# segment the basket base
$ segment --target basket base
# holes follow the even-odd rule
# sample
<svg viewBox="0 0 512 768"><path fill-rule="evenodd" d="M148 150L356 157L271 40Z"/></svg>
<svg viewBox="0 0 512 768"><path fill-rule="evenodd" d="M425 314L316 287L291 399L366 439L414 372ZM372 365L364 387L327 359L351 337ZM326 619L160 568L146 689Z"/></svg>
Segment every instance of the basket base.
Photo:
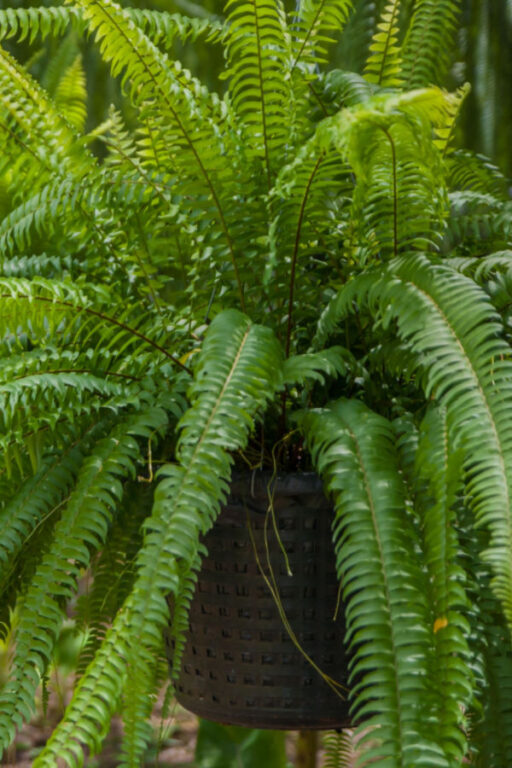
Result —
<svg viewBox="0 0 512 768"><path fill-rule="evenodd" d="M261 474L256 483L234 481L230 498L215 525L205 538L208 555L203 562L189 616L189 629L179 677L176 683L176 698L186 709L206 719L230 725L283 730L325 730L349 726L349 704L329 686L306 656L331 679L342 685L346 684L348 674L343 642L345 631L342 610L336 610L339 592L331 537L332 507L323 494L320 480L314 475L290 476L277 480L273 501L276 521L292 574L288 573L284 557L266 514L268 506L267 481ZM256 545L260 564L269 575L265 534L269 540L270 563L284 614L294 636L292 640L259 567L254 549ZM172 641L168 639L170 662L173 654ZM348 690L341 688L340 692L344 697Z"/></svg>

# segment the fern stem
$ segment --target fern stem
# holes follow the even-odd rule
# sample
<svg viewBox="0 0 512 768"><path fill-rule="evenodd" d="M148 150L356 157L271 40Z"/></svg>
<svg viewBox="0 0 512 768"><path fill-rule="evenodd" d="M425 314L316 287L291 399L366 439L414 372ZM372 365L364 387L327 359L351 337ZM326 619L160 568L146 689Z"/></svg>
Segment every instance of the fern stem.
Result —
<svg viewBox="0 0 512 768"><path fill-rule="evenodd" d="M144 275L153 299L154 304L157 311L160 316L162 315L162 311L156 290L153 288L151 279L144 263L137 252L136 253L137 261ZM147 257L148 263L153 266L147 242L147 239L138 212L136 215L137 226L140 234L142 245Z"/></svg>
<svg viewBox="0 0 512 768"><path fill-rule="evenodd" d="M55 374L68 373L83 373L96 375L100 374L115 376L132 381L141 381L142 378L131 375L109 370L96 370L85 368L64 368L62 369L55 369L44 372L47 373ZM34 374L29 373L14 377L9 381L15 381L29 377Z"/></svg>
<svg viewBox="0 0 512 768"><path fill-rule="evenodd" d="M380 70L378 76L377 83L380 87L384 75L384 71L386 63L388 50L391 43L393 32L393 25L390 21L389 27L386 38L384 49L382 53L382 57L380 66ZM399 0L395 0L392 12L393 17L396 17L397 11L398 6L399 8Z"/></svg>
<svg viewBox="0 0 512 768"><path fill-rule="evenodd" d="M257 3L254 3L254 7L255 29L257 42L258 70L260 82L261 107L262 123L264 147L266 171L267 171L267 179L268 189L270 193L272 185L268 144L267 126L266 107L263 72L262 66L261 43L258 13Z"/></svg>
<svg viewBox="0 0 512 768"><path fill-rule="evenodd" d="M113 324L134 335L159 351L176 364L177 366L191 375L192 373L191 369L189 368L163 347L145 335L128 325L108 315L88 307L81 306L77 306L69 302L48 297L30 297L25 294L19 294L16 299L24 299L30 301L39 301L56 304L75 310L79 313L82 312L95 316L105 321ZM12 294L0 294L0 298L12 299Z"/></svg>
<svg viewBox="0 0 512 768"><path fill-rule="evenodd" d="M289 356L291 343L292 322L296 271L296 267L300 242L301 231L305 213L305 209L312 183L317 172L325 156L325 151L319 157L309 177L301 204L298 219L291 266L289 292L288 309L287 331L285 352L286 358Z"/></svg>
<svg viewBox="0 0 512 768"><path fill-rule="evenodd" d="M311 83L308 83L308 87L311 93L314 97L321 109L325 117L329 117L329 113L324 103L315 89Z"/></svg>
<svg viewBox="0 0 512 768"><path fill-rule="evenodd" d="M325 4L325 0L322 0L317 9L316 13L304 38L301 46L291 67L290 74L292 74L297 65L309 39L310 39L318 19L319 18Z"/></svg>

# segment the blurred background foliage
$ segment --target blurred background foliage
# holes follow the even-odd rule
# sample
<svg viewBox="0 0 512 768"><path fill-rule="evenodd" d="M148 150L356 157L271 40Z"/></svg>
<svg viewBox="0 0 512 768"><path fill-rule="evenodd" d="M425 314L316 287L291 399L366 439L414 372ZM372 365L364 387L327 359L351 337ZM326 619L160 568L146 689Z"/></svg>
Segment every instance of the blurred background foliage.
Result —
<svg viewBox="0 0 512 768"><path fill-rule="evenodd" d="M465 103L459 124L460 144L490 157L508 176L512 176L512 0L462 0L456 48L453 52L450 80L446 85L452 89L468 81L471 85L471 92ZM125 119L130 122L129 109L95 50L71 32L65 38L49 40L40 50L25 43L10 47L23 62L30 61L32 74L41 79L51 92L57 88L59 76L76 58L77 52L81 50L87 80L89 99L86 129L90 131L106 119L109 105L113 103L123 111ZM355 0L355 9L342 43L332 51L332 66L360 72L366 56L374 23L384 4L384 0ZM221 46L203 42L186 45L175 43L175 55L211 88L220 89L218 75L223 67ZM205 17L223 17L223 0L120 0L125 5ZM46 0L0 0L0 6L27 7L33 5L53 5L58 3ZM413 11L416 0L404 0L403 13L408 15ZM298 0L284 0L291 12Z"/></svg>

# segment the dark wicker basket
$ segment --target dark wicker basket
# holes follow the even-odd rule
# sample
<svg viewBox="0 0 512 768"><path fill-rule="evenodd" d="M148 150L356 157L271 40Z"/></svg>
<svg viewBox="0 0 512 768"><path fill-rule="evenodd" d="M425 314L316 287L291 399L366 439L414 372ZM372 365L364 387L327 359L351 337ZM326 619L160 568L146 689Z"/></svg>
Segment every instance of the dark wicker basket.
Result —
<svg viewBox="0 0 512 768"><path fill-rule="evenodd" d="M179 679L176 687L178 700L184 707L205 718L219 722L260 728L291 729L328 729L348 725L348 702L336 695L295 646L285 628L273 599L259 571L247 523L248 516L261 560L265 563L264 524L268 503L268 475L260 474L254 480L249 473L245 478L235 477L230 498L214 527L204 539L209 555L204 559L190 613L190 626ZM283 555L278 545L270 521L268 534L273 569L286 616L302 648L327 675L341 683L346 683L347 665L343 644L344 628L342 610L333 621L338 592L331 535L332 507L324 497L319 479L313 474L296 474L278 479L275 485L274 507L281 539L288 555L293 577L287 574Z"/></svg>

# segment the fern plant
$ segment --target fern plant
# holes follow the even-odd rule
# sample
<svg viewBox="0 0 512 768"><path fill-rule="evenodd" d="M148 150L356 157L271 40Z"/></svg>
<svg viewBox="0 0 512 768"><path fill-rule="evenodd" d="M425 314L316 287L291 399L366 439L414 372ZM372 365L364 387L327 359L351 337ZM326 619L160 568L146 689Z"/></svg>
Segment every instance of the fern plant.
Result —
<svg viewBox="0 0 512 768"><path fill-rule="evenodd" d="M0 743L5 749L33 709L35 692L51 661L54 644L84 568L95 574L93 590L74 609L88 632L72 703L33 766L82 765L86 754L99 752L113 713L121 708L126 723L122 766L141 766L150 731L144 725L163 677L162 633L169 621L168 596L175 596L177 646L203 553L201 537L213 524L228 493L232 465L318 471L335 506L333 537L352 657L350 697L360 761L388 768L454 768L467 761L490 768L506 768L512 759L510 660L512 617L512 516L511 207L505 179L490 162L454 146L454 126L468 88L452 94L442 90L459 9L457 0L381 3L362 73L326 70L330 47L350 19L352 0L303 0L291 11L279 0L229 0L223 22L120 7L114 0L76 0L64 6L0 10L0 37L7 41L89 34L124 90L131 118L113 108L107 121L85 135L86 91L79 56L61 58L69 63L40 83L3 47L0 51L0 119L2 214L0 225L0 388L2 428L0 569L2 632L15 622L16 644L10 675L0 695ZM224 45L227 88L208 90L173 55L174 40ZM347 740L330 740L329 764L344 765L351 757ZM99 139L106 149L101 161L90 148Z"/></svg>

